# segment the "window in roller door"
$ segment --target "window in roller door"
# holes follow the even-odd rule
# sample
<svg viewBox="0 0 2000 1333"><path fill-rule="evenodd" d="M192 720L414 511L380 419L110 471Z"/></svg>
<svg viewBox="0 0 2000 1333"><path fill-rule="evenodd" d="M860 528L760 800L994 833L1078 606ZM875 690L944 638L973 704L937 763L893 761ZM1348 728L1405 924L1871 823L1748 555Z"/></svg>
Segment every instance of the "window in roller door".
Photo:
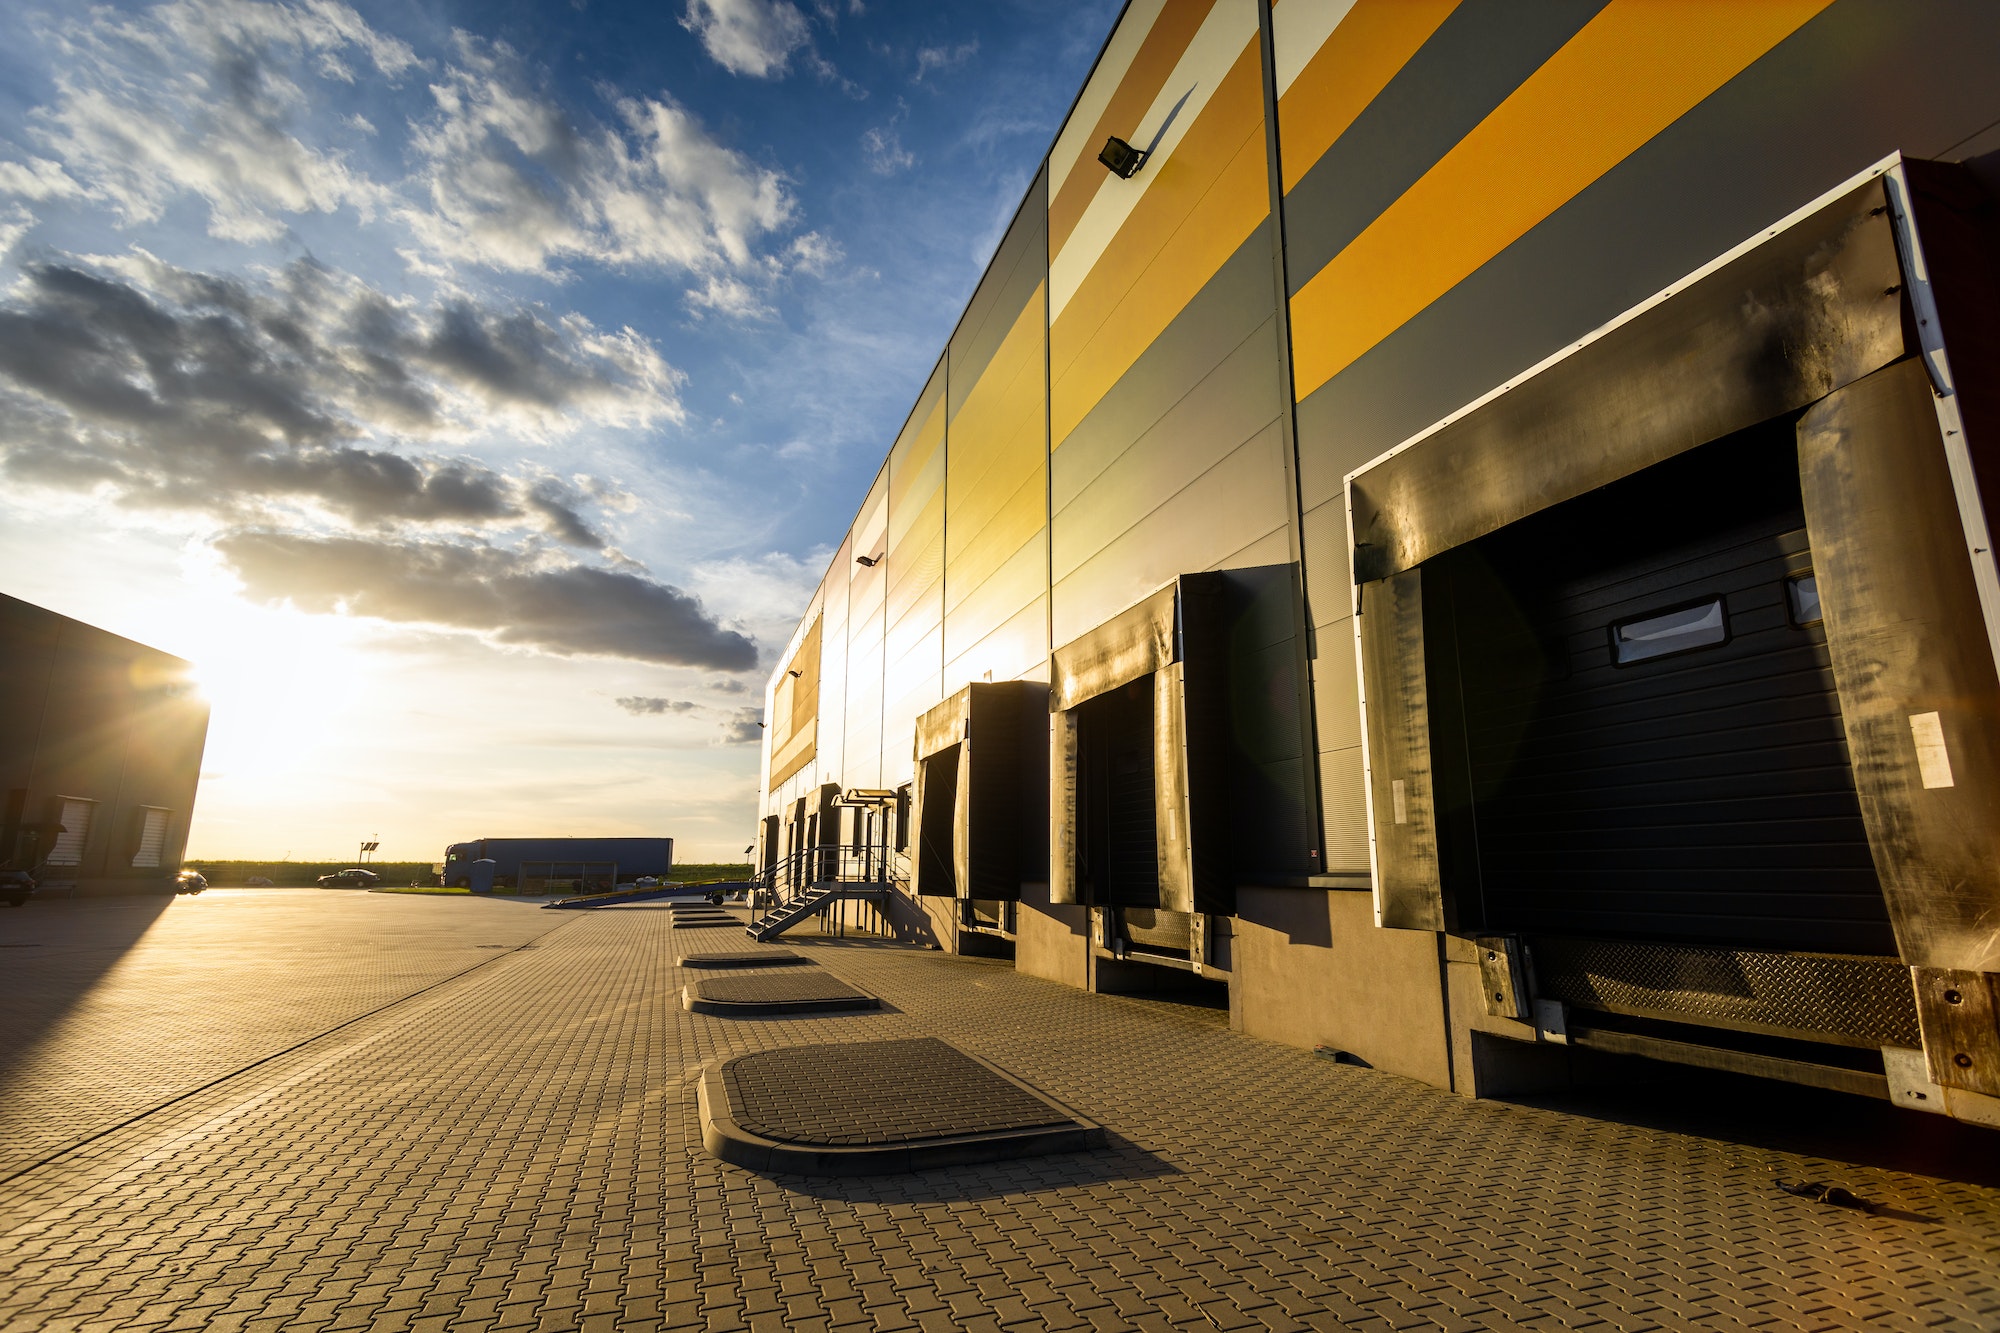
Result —
<svg viewBox="0 0 2000 1333"><path fill-rule="evenodd" d="M1729 639L1729 631L1722 598L1714 598L1624 621L1612 626L1611 634L1615 664L1623 665L1721 644Z"/></svg>

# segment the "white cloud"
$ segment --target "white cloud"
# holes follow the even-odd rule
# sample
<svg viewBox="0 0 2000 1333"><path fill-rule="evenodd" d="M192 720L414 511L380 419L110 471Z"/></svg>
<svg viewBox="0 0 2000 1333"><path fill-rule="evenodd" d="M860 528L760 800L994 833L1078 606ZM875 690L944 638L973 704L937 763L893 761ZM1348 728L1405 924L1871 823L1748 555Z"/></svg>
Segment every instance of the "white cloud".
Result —
<svg viewBox="0 0 2000 1333"><path fill-rule="evenodd" d="M911 82L921 82L931 73L955 68L970 59L980 49L977 37L957 45L921 47L916 53L916 70Z"/></svg>
<svg viewBox="0 0 2000 1333"><path fill-rule="evenodd" d="M893 175L914 165L917 158L902 145L899 132L892 126L872 127L863 133L861 140L870 170L879 175Z"/></svg>
<svg viewBox="0 0 2000 1333"><path fill-rule="evenodd" d="M352 58L365 59L379 74L393 79L418 62L407 44L376 32L350 7L332 0L287 4L248 0L174 0L128 16L93 7L55 32L57 98L33 114L35 137L60 160L60 167L39 158L0 177L0 187L58 194L74 190L109 205L126 226L156 221L176 195L193 194L207 202L211 234L238 241L265 241L284 233L277 214L332 211L349 204L368 215L386 202L389 193L337 149L308 144L300 128L311 116L313 79L353 80Z"/></svg>
<svg viewBox="0 0 2000 1333"><path fill-rule="evenodd" d="M591 426L640 428L681 418L678 375L648 339L630 329L602 331L577 314L557 316L533 305L487 306L462 297L423 303L389 297L357 279L307 261L242 277L223 277L170 265L141 250L119 258L47 259L29 264L0 301L0 469L15 485L100 494L133 507L193 512L231 523L293 518L354 524L407 522L534 529L575 547L604 547L582 510L630 507L620 487L586 478L502 474L469 458L435 450L483 438L551 438Z"/></svg>
<svg viewBox="0 0 2000 1333"><path fill-rule="evenodd" d="M773 78L786 72L791 55L809 40L809 25L803 14L787 0L689 0L681 25L698 36L710 57L733 73L758 78Z"/></svg>
<svg viewBox="0 0 2000 1333"><path fill-rule="evenodd" d="M548 273L576 260L617 267L655 267L696 278L691 300L697 307L738 315L764 314L763 288L791 267L769 245L796 220L796 205L782 176L715 140L691 113L669 98L618 97L616 125L580 123L538 90L512 50L460 34L460 59L432 89L438 113L414 135L423 205L405 208L402 215L427 255L518 271Z"/></svg>

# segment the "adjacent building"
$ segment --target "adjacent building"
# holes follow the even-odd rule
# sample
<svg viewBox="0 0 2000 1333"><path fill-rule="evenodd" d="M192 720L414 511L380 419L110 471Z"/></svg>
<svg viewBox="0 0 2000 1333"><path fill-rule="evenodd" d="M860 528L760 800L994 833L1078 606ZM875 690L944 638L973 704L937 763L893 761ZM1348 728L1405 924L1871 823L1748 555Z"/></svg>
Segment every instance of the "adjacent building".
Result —
<svg viewBox="0 0 2000 1333"><path fill-rule="evenodd" d="M0 869L29 871L42 883L37 896L171 892L184 855L206 736L209 709L194 688L189 662L12 597L0 595Z"/></svg>
<svg viewBox="0 0 2000 1333"><path fill-rule="evenodd" d="M1011 952L1019 969L1082 988L1225 984L1235 1026L1482 1096L1564 1080L1595 1050L1690 1062L1859 1092L2000 1125L2000 593L1987 517L2000 460L1999 9L1829 0L1508 4L1497 0L1131 0L873 482L771 679L759 857L784 878L812 879L834 845L892 843L909 859L893 927L957 951Z"/></svg>

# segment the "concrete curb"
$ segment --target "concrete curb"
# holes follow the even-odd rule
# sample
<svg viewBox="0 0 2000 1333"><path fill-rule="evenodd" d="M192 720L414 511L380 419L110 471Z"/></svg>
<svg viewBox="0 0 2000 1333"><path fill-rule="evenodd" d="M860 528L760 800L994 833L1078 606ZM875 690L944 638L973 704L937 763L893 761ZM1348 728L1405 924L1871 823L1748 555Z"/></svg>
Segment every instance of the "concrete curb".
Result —
<svg viewBox="0 0 2000 1333"><path fill-rule="evenodd" d="M704 1148L720 1160L757 1171L826 1176L847 1176L892 1174L1013 1159L1101 1147L1106 1139L1103 1127L972 1053L953 1048L1068 1119L1066 1124L1019 1130L936 1137L897 1144L856 1146L785 1142L769 1139L743 1128L734 1117L722 1071L735 1057L707 1061L702 1068L697 1090Z"/></svg>

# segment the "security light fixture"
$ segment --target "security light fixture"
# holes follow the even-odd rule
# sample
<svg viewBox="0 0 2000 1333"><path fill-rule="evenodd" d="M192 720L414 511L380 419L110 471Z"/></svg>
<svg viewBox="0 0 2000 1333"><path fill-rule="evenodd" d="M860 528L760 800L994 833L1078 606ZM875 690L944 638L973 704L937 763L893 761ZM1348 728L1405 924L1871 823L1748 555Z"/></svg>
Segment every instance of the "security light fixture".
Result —
<svg viewBox="0 0 2000 1333"><path fill-rule="evenodd" d="M1113 136L1108 138L1097 159L1115 175L1122 179L1130 179L1143 165L1150 153L1134 147L1123 139Z"/></svg>
<svg viewBox="0 0 2000 1333"><path fill-rule="evenodd" d="M789 676L795 678L802 678L802 671L795 669L791 669L787 671Z"/></svg>
<svg viewBox="0 0 2000 1333"><path fill-rule="evenodd" d="M871 556L856 556L856 563L866 567L875 567L883 557L882 555L873 555Z"/></svg>

